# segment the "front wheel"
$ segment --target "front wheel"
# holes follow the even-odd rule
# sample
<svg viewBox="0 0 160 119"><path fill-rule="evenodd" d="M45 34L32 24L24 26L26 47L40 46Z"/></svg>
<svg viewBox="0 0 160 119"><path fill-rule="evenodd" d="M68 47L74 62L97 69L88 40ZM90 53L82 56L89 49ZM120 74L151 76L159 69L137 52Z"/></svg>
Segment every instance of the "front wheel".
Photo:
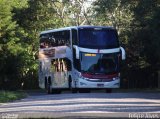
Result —
<svg viewBox="0 0 160 119"><path fill-rule="evenodd" d="M72 79L70 75L69 77L69 81L68 85L69 87L69 91L70 89L72 93L77 93L77 88L73 88L72 85Z"/></svg>
<svg viewBox="0 0 160 119"><path fill-rule="evenodd" d="M71 91L73 93L77 93L77 89L76 88L72 88Z"/></svg>
<svg viewBox="0 0 160 119"><path fill-rule="evenodd" d="M61 94L62 90L61 92L61 89L52 89L52 93L55 94Z"/></svg>
<svg viewBox="0 0 160 119"><path fill-rule="evenodd" d="M86 88L82 89L84 88L80 89L79 88L79 93L90 93L92 91L89 89L84 89Z"/></svg>
<svg viewBox="0 0 160 119"><path fill-rule="evenodd" d="M106 93L112 93L112 89L105 89Z"/></svg>
<svg viewBox="0 0 160 119"><path fill-rule="evenodd" d="M47 92L48 94L52 94L52 89L51 84L48 83L47 88Z"/></svg>

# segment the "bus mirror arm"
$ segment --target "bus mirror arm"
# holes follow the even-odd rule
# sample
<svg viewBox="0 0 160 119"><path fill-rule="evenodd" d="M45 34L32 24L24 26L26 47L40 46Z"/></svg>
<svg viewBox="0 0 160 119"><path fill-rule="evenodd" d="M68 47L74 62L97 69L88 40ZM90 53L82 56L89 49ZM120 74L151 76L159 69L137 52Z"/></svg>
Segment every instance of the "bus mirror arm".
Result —
<svg viewBox="0 0 160 119"><path fill-rule="evenodd" d="M121 53L122 57L121 55L123 61L124 60L126 59L126 55L125 51L123 47L120 47Z"/></svg>

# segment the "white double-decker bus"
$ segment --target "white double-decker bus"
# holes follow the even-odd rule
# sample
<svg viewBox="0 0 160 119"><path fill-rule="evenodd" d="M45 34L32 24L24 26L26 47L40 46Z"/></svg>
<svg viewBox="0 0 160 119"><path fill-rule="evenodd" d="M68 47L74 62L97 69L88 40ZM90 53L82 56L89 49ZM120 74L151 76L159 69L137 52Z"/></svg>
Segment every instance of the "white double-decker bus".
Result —
<svg viewBox="0 0 160 119"><path fill-rule="evenodd" d="M44 31L40 33L39 61L39 84L40 88L46 89L48 93L60 93L64 89L69 89L73 92L78 92L76 91L82 92L97 88L102 89L106 89L106 91L111 91L112 88L120 88L120 61L125 59L125 52L123 48L119 46L119 42L117 32L113 27L95 26L74 26L72 27L67 27L63 28Z"/></svg>

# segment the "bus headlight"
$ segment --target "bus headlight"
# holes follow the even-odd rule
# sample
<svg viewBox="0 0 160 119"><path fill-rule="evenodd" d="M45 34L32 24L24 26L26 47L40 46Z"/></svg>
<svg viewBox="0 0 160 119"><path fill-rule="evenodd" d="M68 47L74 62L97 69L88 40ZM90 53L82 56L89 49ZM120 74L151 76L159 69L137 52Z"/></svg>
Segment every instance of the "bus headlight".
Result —
<svg viewBox="0 0 160 119"><path fill-rule="evenodd" d="M90 79L82 76L81 78L85 80L89 80Z"/></svg>
<svg viewBox="0 0 160 119"><path fill-rule="evenodd" d="M113 80L119 80L119 77L114 77Z"/></svg>
<svg viewBox="0 0 160 119"><path fill-rule="evenodd" d="M79 78L81 78L85 80L89 80L89 78L84 77L81 75L79 75Z"/></svg>

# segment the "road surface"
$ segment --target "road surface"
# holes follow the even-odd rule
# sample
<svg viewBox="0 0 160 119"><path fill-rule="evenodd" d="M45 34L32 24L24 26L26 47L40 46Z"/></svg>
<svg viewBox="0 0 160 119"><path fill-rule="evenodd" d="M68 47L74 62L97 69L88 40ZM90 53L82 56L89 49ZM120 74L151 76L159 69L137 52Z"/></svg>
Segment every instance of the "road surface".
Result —
<svg viewBox="0 0 160 119"><path fill-rule="evenodd" d="M34 117L38 118L42 117L49 118L104 118L108 117L121 118L150 118L148 117L155 118L160 118L160 94L158 93L124 93L105 93L101 92L87 93L81 93L73 94L69 92L65 93L48 95L44 93L31 93L27 98L19 100L14 102L6 103L1 103L0 106L0 118L30 118Z"/></svg>

